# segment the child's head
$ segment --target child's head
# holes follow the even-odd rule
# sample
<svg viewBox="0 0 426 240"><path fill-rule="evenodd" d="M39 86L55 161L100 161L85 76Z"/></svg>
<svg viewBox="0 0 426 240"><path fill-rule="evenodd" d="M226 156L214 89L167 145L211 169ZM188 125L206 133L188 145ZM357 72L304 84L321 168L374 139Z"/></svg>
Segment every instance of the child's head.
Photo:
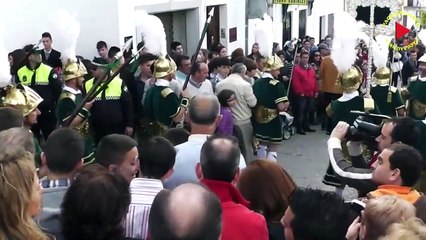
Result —
<svg viewBox="0 0 426 240"><path fill-rule="evenodd" d="M235 106L237 102L235 94L235 92L231 90L225 89L226 90L222 90L217 96L221 106L224 107L231 107Z"/></svg>

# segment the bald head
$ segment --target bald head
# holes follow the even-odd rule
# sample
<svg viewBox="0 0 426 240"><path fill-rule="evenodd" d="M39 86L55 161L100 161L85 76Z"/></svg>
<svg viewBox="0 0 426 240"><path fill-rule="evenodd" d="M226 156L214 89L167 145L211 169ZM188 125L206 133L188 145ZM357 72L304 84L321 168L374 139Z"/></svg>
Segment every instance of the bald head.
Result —
<svg viewBox="0 0 426 240"><path fill-rule="evenodd" d="M152 205L149 220L149 227L153 240L171 240L186 239L184 240L196 239L217 240L221 232L221 218L222 212L219 200L215 195L200 185L191 183L178 186L172 191L162 190L156 197Z"/></svg>
<svg viewBox="0 0 426 240"><path fill-rule="evenodd" d="M232 137L217 136L213 136L208 139L203 145L201 150L200 159L201 169L203 174L203 178L208 179L221 181L232 182L236 174L239 170L240 155L241 153L236 139Z"/></svg>
<svg viewBox="0 0 426 240"><path fill-rule="evenodd" d="M192 98L190 102L188 111L191 123L201 125L213 125L216 121L220 114L220 105L218 100L216 96L212 94L205 93L201 93Z"/></svg>
<svg viewBox="0 0 426 240"><path fill-rule="evenodd" d="M34 155L35 153L35 147L34 142L33 135L30 130L20 127L14 127L16 128L11 128L0 132L0 145L2 148L6 148L12 146L20 145L21 146L28 152L29 152Z"/></svg>

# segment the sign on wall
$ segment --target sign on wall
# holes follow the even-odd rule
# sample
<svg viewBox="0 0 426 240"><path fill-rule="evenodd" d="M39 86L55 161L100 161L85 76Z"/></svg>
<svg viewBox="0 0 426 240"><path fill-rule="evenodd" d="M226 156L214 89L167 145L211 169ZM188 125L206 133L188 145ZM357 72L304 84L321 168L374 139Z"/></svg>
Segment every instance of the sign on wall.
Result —
<svg viewBox="0 0 426 240"><path fill-rule="evenodd" d="M276 4L295 5L308 5L308 0L273 0L273 3Z"/></svg>

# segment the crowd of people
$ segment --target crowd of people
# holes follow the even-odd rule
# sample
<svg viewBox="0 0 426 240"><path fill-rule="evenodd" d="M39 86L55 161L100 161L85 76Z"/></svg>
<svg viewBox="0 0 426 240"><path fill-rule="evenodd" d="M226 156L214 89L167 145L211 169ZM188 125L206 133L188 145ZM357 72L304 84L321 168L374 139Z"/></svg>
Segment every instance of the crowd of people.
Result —
<svg viewBox="0 0 426 240"><path fill-rule="evenodd" d="M272 51L262 49L262 43L253 44L250 54L245 54L242 48L235 49L229 56L226 47L218 43L191 56L184 55L184 46L178 42L171 42L169 56L157 56L144 49L132 65L120 66L132 56L100 40L96 46L99 55L91 61L82 57L75 61L64 61L60 53L52 48L52 36L47 32L42 34L43 50L30 45L9 53L11 82L2 92L0 115L0 240L28 239L103 240L111 239L160 240L218 240L263 240L426 239L426 199L423 193L425 188L426 94L426 58L421 44L411 51L389 54L390 68L375 67L374 85L370 87L365 74L369 50L361 40L357 60L348 72L338 72L331 55L333 39L328 35L316 45L315 38L287 41L282 48L274 42ZM322 182L336 187L336 192L299 187L288 172L278 163L278 149L283 139L283 112L292 113L297 134L303 136L316 131L314 125L321 125L321 130L330 135L328 142L329 166ZM351 110L388 115L374 141L377 145L372 154L362 148L362 142L346 139L349 128L358 117ZM358 201L345 201L341 193L346 185L358 190ZM407 37L408 43L412 37L411 32ZM144 48L141 42L136 48Z"/></svg>

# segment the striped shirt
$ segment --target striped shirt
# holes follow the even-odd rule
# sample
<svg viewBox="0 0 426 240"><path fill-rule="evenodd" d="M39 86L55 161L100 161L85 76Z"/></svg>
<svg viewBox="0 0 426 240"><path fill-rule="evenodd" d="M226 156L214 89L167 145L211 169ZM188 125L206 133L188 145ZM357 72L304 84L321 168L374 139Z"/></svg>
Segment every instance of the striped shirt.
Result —
<svg viewBox="0 0 426 240"><path fill-rule="evenodd" d="M148 223L151 206L154 199L158 192L159 192L163 189L163 185L161 181L157 179L136 178L131 181L130 185L131 201L125 222L126 237L135 238L144 240L147 239L148 233Z"/></svg>

